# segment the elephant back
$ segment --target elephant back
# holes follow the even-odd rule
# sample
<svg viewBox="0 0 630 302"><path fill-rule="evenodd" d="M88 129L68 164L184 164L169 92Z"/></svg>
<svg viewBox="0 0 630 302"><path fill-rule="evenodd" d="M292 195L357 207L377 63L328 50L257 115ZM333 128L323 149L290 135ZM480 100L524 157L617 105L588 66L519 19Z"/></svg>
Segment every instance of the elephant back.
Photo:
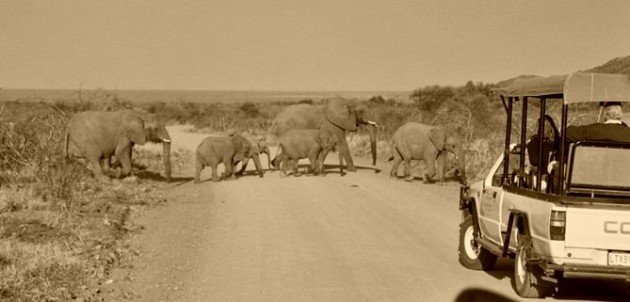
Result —
<svg viewBox="0 0 630 302"><path fill-rule="evenodd" d="M445 139L444 131L439 127L417 123L418 122L408 122L397 129L393 136L394 142L398 145L404 144L409 145L426 146L426 144L430 142L437 150L443 150Z"/></svg>
<svg viewBox="0 0 630 302"><path fill-rule="evenodd" d="M295 105L288 106L281 111L274 119L271 126L270 133L276 137L280 137L290 130L297 129L317 129L323 119L323 114L321 108L310 104L297 104Z"/></svg>
<svg viewBox="0 0 630 302"><path fill-rule="evenodd" d="M345 130L350 131L355 131L357 128L357 120L353 102L347 100L341 99L334 99L328 101L328 103L324 109L324 115L327 121Z"/></svg>

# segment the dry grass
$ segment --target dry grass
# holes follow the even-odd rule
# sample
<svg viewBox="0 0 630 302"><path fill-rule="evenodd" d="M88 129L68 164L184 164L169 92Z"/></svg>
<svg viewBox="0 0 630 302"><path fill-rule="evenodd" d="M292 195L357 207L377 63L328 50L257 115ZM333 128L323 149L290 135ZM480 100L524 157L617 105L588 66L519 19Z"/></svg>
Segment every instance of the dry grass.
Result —
<svg viewBox="0 0 630 302"><path fill-rule="evenodd" d="M69 109L42 103L25 103L5 103L0 113L0 196L0 301L68 301L76 298L85 301L100 301L99 287L108 277L110 271L131 253L123 241L129 233L140 228L133 223L132 215L145 208L164 201L155 191L162 183L149 179L143 179L125 183L115 179L112 183L104 183L94 180L84 163L65 160L61 147L66 116L73 114ZM136 159L151 169L158 166L162 172L160 156L140 150L136 154ZM182 155L174 153L175 164Z"/></svg>

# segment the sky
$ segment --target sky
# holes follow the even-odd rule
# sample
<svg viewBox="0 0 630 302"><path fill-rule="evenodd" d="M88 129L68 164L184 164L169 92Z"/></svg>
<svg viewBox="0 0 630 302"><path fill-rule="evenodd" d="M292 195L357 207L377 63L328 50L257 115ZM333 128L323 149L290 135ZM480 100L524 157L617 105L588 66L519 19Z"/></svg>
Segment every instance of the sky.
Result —
<svg viewBox="0 0 630 302"><path fill-rule="evenodd" d="M492 83L523 74L550 75L567 73L600 65L613 58L630 55L630 1L532 0L523 1L501 0L380 0L228 0L182 1L98 0L56 1L0 0L0 88L63 88L227 90L263 90L406 91L429 85L462 85L469 81Z"/></svg>

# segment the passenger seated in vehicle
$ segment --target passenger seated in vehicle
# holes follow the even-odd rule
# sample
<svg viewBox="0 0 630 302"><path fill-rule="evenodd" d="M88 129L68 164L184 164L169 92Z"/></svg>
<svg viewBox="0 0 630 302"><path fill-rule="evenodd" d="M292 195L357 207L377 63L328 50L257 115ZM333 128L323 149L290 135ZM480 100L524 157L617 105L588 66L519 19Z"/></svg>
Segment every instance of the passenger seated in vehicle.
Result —
<svg viewBox="0 0 630 302"><path fill-rule="evenodd" d="M604 104L602 115L603 117L604 123L600 123L582 126L571 126L567 127L567 143L571 143L579 141L596 141L615 142L630 143L630 129L626 124L621 121L623 115L620 102L609 102Z"/></svg>
<svg viewBox="0 0 630 302"><path fill-rule="evenodd" d="M529 183L533 185L537 184L535 177L537 177L539 168L542 172L543 180L541 186L544 190L546 187L546 178L549 173L547 168L550 158L555 151L558 150L559 136L557 128L553 120L549 115L545 115L543 118L545 124L543 139L542 162L539 162L540 148L539 150L540 139L538 135L538 132L531 137L526 146L527 150L528 161L530 165L530 179Z"/></svg>

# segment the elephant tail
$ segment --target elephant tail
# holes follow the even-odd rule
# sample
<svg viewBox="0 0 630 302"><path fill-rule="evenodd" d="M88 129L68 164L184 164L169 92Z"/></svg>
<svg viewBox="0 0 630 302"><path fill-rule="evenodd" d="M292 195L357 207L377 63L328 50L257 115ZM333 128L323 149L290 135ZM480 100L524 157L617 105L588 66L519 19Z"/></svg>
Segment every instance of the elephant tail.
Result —
<svg viewBox="0 0 630 302"><path fill-rule="evenodd" d="M391 141L390 144L391 155L390 156L388 159L388 162L390 162L394 160L395 156L395 152L398 152L396 147L393 141Z"/></svg>
<svg viewBox="0 0 630 302"><path fill-rule="evenodd" d="M388 158L388 162L394 161L396 154L401 158L403 158L402 154L400 152L396 146L396 144L392 142L391 147L391 153L392 153L390 157Z"/></svg>
<svg viewBox="0 0 630 302"><path fill-rule="evenodd" d="M280 153L282 148L282 144L280 143L277 148L276 151L276 153L273 159L271 159L270 164L271 164L270 168L272 167L275 169L279 168L281 163L279 161L278 163L279 159L278 157ZM270 153L269 156L271 155Z"/></svg>

